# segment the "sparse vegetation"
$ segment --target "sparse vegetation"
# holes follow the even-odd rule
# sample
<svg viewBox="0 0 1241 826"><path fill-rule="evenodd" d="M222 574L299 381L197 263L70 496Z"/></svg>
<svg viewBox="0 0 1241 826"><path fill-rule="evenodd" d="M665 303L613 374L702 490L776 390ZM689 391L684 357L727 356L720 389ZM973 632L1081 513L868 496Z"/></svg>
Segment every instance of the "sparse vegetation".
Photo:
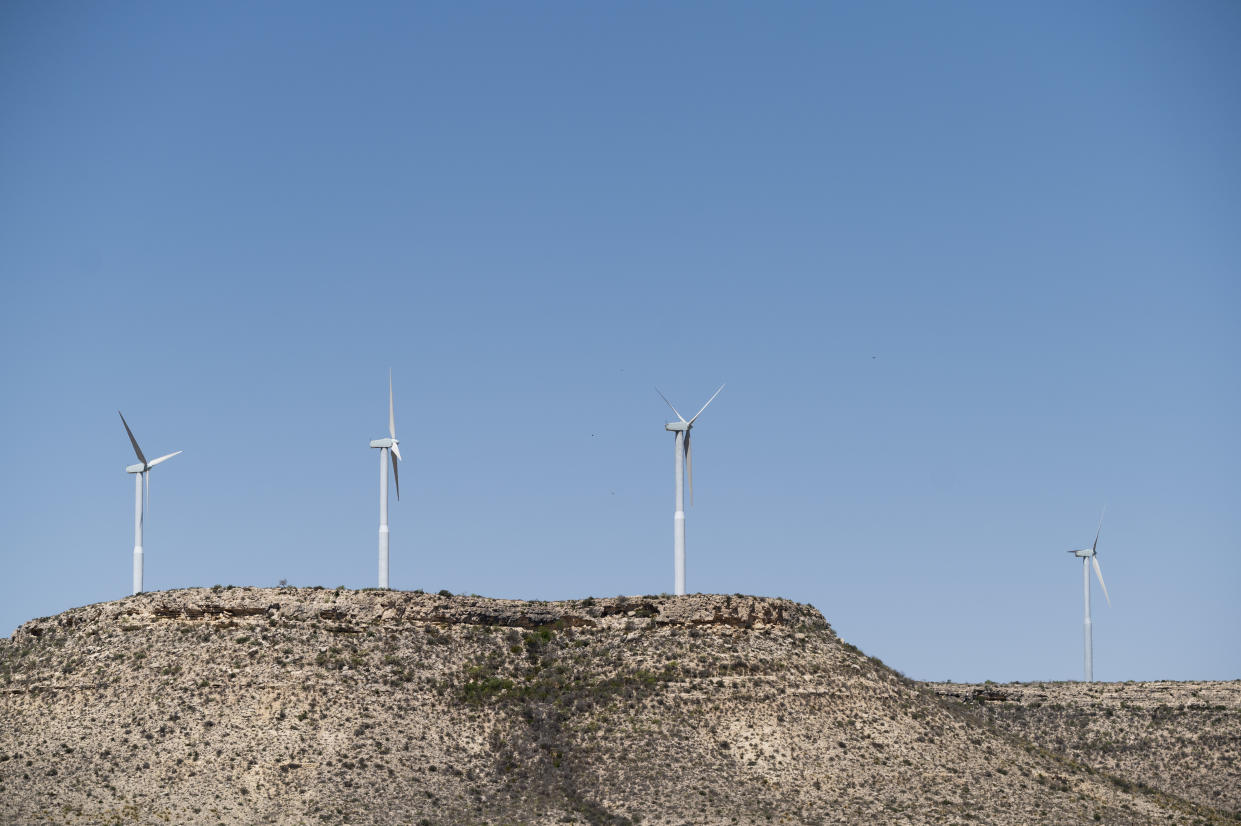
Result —
<svg viewBox="0 0 1241 826"><path fill-rule="evenodd" d="M1058 687L938 686L943 698L837 639L816 611L787 601L728 596L591 598L559 603L526 603L416 592L309 588L214 588L140 595L31 622L0 646L0 823L128 823L313 822L666 824L959 823L1234 823L1236 776L1220 768L1234 760L1238 701L1235 684L1194 684L1192 692L1168 686L1095 687L1080 697ZM1176 765L1154 759L1169 747ZM1194 746L1177 753L1173 734Z"/></svg>

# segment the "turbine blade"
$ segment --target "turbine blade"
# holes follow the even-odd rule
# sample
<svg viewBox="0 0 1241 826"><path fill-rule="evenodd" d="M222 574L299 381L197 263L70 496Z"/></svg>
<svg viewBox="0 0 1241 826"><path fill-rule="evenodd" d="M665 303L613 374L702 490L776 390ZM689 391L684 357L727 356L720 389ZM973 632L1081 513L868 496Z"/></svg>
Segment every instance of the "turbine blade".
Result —
<svg viewBox="0 0 1241 826"><path fill-rule="evenodd" d="M687 430L685 436L685 450L687 474L690 502L691 508L693 504L693 481L692 458L692 449L690 439L690 431Z"/></svg>
<svg viewBox="0 0 1241 826"><path fill-rule="evenodd" d="M1096 556L1091 557L1093 564L1094 570L1102 588L1109 607L1110 607L1110 599L1101 572L1101 568Z"/></svg>
<svg viewBox="0 0 1241 826"><path fill-rule="evenodd" d="M693 418L689 420L689 424L693 423L719 394L726 385L722 384L721 385L707 402L703 406Z"/></svg>
<svg viewBox="0 0 1241 826"><path fill-rule="evenodd" d="M184 451L177 451L163 456L162 456L148 463L148 468L153 467L183 452Z"/></svg>
<svg viewBox="0 0 1241 826"><path fill-rule="evenodd" d="M397 460L403 460L400 453L397 444L392 444L391 449Z"/></svg>
<svg viewBox="0 0 1241 826"><path fill-rule="evenodd" d="M395 432L394 409L392 381L391 371L390 369L389 384L389 429L390 437L395 439Z"/></svg>
<svg viewBox="0 0 1241 826"><path fill-rule="evenodd" d="M1097 548L1097 544L1101 530L1102 521L1104 516L1106 512L1106 505L1105 505L1101 514L1098 526L1094 543L1092 545L1092 551L1095 551Z"/></svg>
<svg viewBox="0 0 1241 826"><path fill-rule="evenodd" d="M123 416L118 409L118 414L121 418L138 459L145 465L147 464L146 460L133 434Z"/></svg>
<svg viewBox="0 0 1241 826"><path fill-rule="evenodd" d="M399 457L393 453L390 453L390 461L393 473L395 486L396 497L398 501L400 497L399 492L399 473L398 469Z"/></svg>
<svg viewBox="0 0 1241 826"><path fill-rule="evenodd" d="M144 510L144 515L149 512L149 470L144 470L142 473L144 484L145 499Z"/></svg>
<svg viewBox="0 0 1241 826"><path fill-rule="evenodd" d="M656 391L665 402L673 411L681 422L685 422L686 421L666 397L662 393L656 386Z"/></svg>

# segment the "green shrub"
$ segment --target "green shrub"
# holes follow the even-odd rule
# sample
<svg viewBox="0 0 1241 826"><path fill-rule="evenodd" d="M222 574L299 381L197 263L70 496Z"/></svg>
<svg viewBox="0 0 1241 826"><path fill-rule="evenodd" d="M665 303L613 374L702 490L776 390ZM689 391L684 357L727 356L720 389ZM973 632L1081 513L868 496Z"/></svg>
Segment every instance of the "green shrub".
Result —
<svg viewBox="0 0 1241 826"><path fill-rule="evenodd" d="M513 681L494 676L479 680L472 680L466 683L462 690L463 698L468 702L481 703L497 695L515 688Z"/></svg>

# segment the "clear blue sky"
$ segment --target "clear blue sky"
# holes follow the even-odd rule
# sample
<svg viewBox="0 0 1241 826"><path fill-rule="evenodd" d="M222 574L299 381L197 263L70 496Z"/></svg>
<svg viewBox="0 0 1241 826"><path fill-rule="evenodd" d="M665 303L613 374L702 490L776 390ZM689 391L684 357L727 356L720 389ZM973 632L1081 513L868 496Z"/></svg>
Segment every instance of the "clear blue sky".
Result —
<svg viewBox="0 0 1241 826"><path fill-rule="evenodd" d="M403 497L392 506L392 586L541 599L672 591L673 450L656 384L684 410L729 384L695 429L696 505L688 512L689 590L780 595L815 604L843 637L917 679L1077 679L1081 672L1081 568L1065 551L1089 543L1106 502L1100 557L1114 605L1095 592L1095 675L1103 680L1241 678L1241 6L1233 2L961 3L68 3L11 1L0 6L0 327L4 462L0 477L0 634L33 617L127 595L131 583L133 456L115 410L122 409L148 455L185 451L154 471L145 545L148 590L227 583L372 586L376 580L377 454L366 443L385 434L387 368L394 369Z"/></svg>

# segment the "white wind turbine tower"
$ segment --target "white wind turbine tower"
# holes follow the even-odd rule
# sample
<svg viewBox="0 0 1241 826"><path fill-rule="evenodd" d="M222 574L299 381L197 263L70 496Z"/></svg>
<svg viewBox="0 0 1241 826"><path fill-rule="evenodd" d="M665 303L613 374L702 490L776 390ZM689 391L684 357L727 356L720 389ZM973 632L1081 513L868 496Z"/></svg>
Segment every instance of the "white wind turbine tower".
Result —
<svg viewBox="0 0 1241 826"><path fill-rule="evenodd" d="M143 520L145 511L143 494L145 485L147 496L147 507L149 507L149 480L148 475L151 468L182 452L178 451L160 457L148 462L123 416L118 409L118 414L121 418L139 462L127 467L125 472L135 474L135 540L133 554L133 594L141 593L143 589Z"/></svg>
<svg viewBox="0 0 1241 826"><path fill-rule="evenodd" d="M372 440L368 446L380 449L380 520L378 540L378 588L388 589L389 585L389 536L388 513L388 466L390 461L398 502L399 500L399 480L398 463L401 459L399 451L399 441L395 436L395 426L391 370L389 380L389 437Z"/></svg>
<svg viewBox="0 0 1241 826"><path fill-rule="evenodd" d="M1090 572L1092 565L1097 576L1108 604L1110 608L1110 599L1101 573L1101 569L1097 557L1097 545L1103 519L1102 513L1094 542L1090 548L1068 551L1076 556L1083 559L1084 617L1084 666L1085 682L1093 681L1092 638L1090 599L1091 595Z"/></svg>
<svg viewBox="0 0 1241 826"><path fill-rule="evenodd" d="M692 505L692 455L690 451L690 432L695 421L724 388L723 383L695 415L689 421L685 420L667 398L656 388L657 392L677 416L679 421L665 424L665 429L675 433L675 497L676 507L674 515L674 569L675 595L682 595L686 594L685 577L685 522L684 501L685 479L687 475L691 503Z"/></svg>

